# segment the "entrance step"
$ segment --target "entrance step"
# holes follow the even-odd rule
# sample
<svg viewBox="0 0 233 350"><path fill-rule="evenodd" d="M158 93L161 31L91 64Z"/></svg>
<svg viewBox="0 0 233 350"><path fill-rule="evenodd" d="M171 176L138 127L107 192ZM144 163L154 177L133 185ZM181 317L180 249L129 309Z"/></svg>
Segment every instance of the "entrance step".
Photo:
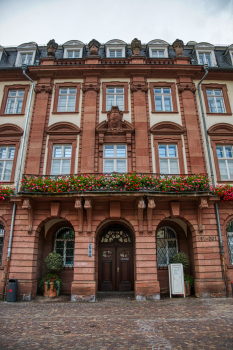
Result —
<svg viewBox="0 0 233 350"><path fill-rule="evenodd" d="M117 292L97 292L97 300L107 300L124 299L128 299L134 300L135 296L135 295L134 291L128 292L121 292L115 291Z"/></svg>

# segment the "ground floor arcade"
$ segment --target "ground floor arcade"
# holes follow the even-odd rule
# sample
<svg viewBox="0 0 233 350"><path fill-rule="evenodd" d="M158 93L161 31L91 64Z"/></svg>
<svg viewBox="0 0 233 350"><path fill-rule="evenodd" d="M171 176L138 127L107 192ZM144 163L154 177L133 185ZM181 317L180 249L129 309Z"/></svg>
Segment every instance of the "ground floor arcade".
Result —
<svg viewBox="0 0 233 350"><path fill-rule="evenodd" d="M216 218L214 207L215 198L207 195L197 196L179 196L175 198L168 195L136 194L97 194L85 196L30 196L25 195L17 198L16 217L13 234L11 258L8 277L18 279L18 300L31 300L37 295L39 282L45 273L44 261L47 255L54 250L63 255L64 267L59 273L63 282L62 293L71 294L71 301L95 301L97 291L134 291L136 300L159 299L162 292L167 294L169 286L167 266L172 256L181 250L189 255L189 265L186 273L193 276L196 297L209 296L225 296L226 288L223 277ZM2 264L0 271L0 287L2 292L4 280L5 265L11 221L12 201L0 205L0 219L4 236L1 260ZM220 204L220 213L224 245L228 284L229 290L233 271L228 236L225 232L233 215L232 205Z"/></svg>

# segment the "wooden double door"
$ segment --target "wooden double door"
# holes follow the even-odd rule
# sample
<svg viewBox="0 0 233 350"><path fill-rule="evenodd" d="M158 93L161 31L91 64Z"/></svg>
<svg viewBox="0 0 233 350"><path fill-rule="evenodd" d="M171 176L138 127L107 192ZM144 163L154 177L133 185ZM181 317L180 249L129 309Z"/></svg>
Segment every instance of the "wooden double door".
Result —
<svg viewBox="0 0 233 350"><path fill-rule="evenodd" d="M134 280L133 276L134 272L133 265L133 249L132 244L127 243L111 244L102 243L99 247L99 291L134 291Z"/></svg>

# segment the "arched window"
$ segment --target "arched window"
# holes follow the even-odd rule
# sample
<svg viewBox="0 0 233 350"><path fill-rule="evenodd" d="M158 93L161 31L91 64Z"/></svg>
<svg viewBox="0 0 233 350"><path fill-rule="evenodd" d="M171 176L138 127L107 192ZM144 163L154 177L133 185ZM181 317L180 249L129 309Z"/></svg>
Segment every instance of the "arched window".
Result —
<svg viewBox="0 0 233 350"><path fill-rule="evenodd" d="M231 264L233 264L233 221L230 221L227 227L227 233L228 243L230 259Z"/></svg>
<svg viewBox="0 0 233 350"><path fill-rule="evenodd" d="M3 249L4 233L4 227L2 223L0 223L0 267L2 264L2 255Z"/></svg>
<svg viewBox="0 0 233 350"><path fill-rule="evenodd" d="M73 230L71 228L67 227L62 227L64 228L60 228L56 234L55 239L54 250L55 252L60 254L63 258L63 266L66 267L73 267L74 263L74 250L75 234Z"/></svg>
<svg viewBox="0 0 233 350"><path fill-rule="evenodd" d="M169 264L171 259L178 251L177 237L176 233L172 228L168 227L162 227L157 233L157 239L156 237L157 247L157 266L160 267L165 267Z"/></svg>
<svg viewBox="0 0 233 350"><path fill-rule="evenodd" d="M114 226L109 226L108 228L104 230L100 237L100 242L103 243L112 243L116 242L121 243L130 243L132 242L131 235L128 230L124 227L119 225L112 225Z"/></svg>

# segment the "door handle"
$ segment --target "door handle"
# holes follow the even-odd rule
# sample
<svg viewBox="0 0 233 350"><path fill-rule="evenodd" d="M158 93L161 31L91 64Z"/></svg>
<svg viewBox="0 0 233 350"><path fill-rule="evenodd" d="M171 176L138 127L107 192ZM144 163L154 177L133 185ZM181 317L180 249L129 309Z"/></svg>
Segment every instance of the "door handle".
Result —
<svg viewBox="0 0 233 350"><path fill-rule="evenodd" d="M119 274L119 267L117 267L117 271Z"/></svg>

